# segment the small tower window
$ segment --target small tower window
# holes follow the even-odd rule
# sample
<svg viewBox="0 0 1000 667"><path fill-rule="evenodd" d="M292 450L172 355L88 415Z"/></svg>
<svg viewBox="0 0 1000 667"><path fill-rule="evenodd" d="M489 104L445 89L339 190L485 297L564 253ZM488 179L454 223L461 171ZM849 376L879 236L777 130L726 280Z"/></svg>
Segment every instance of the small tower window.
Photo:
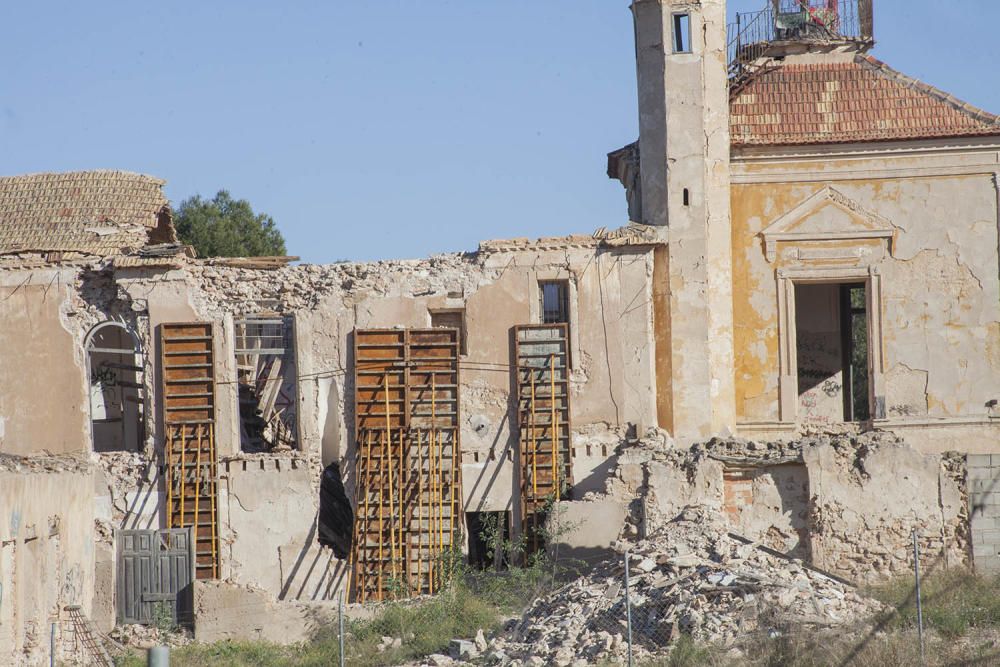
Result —
<svg viewBox="0 0 1000 667"><path fill-rule="evenodd" d="M678 13L672 15L673 21L673 53L687 53L691 51L690 38L690 15L687 13Z"/></svg>

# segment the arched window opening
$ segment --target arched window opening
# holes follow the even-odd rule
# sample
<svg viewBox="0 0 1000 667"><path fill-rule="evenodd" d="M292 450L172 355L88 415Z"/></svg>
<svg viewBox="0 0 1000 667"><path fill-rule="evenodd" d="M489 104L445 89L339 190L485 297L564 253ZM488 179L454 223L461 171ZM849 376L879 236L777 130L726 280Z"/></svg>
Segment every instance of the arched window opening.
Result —
<svg viewBox="0 0 1000 667"><path fill-rule="evenodd" d="M91 430L94 452L122 451L138 451L145 437L144 372L142 352L138 337L122 323L104 322L93 328L86 338L87 370L89 382Z"/></svg>

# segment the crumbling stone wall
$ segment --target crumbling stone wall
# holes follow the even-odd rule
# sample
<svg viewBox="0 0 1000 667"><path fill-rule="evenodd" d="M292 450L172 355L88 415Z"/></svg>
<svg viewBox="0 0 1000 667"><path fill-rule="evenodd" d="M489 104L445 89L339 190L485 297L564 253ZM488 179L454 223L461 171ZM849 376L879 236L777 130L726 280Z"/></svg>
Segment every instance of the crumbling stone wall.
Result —
<svg viewBox="0 0 1000 667"><path fill-rule="evenodd" d="M968 564L968 516L964 478L964 461L950 456L924 455L893 436L869 436L835 438L803 448L803 456L809 471L813 492L810 526L814 557L818 564L858 581L874 581L912 571L912 531L917 531L923 566L928 569Z"/></svg>
<svg viewBox="0 0 1000 667"><path fill-rule="evenodd" d="M317 471L330 462L339 462L349 493L353 493L351 332L357 328L429 327L432 310L464 308L468 351L461 359L462 464L467 509L478 511L507 511L515 492L513 442L517 430L511 425L510 330L515 325L539 322L537 280L566 280L570 286L573 418L575 431L588 433L588 437L574 437L574 475L587 489L602 486L610 448L590 446L593 432L617 433L631 423L646 427L655 423L655 380L653 370L651 291L652 247L602 248L587 236L538 241L488 242L479 253L438 255L428 259L286 267L273 271L192 262L183 273L189 302L203 320L222 322L266 308L294 314L298 349L301 432L300 455ZM231 357L225 341L217 356ZM231 369L219 367L218 374L226 378Z"/></svg>
<svg viewBox="0 0 1000 667"><path fill-rule="evenodd" d="M93 480L91 465L84 459L67 456L41 456L30 458L0 456L0 653L5 664L17 666L48 664L50 624L55 623L57 648L68 628L65 606L75 604L89 610L94 593L94 542ZM56 655L57 662L70 656Z"/></svg>
<svg viewBox="0 0 1000 667"><path fill-rule="evenodd" d="M813 564L854 581L877 581L912 571L912 530L917 531L924 568L968 565L969 544L967 499L964 457L951 454L942 456L923 454L892 434L874 432L861 435L840 434L811 436L796 441L763 443L739 439L716 439L684 449L674 448L669 442L644 439L620 452L617 468L607 485L606 497L622 500L640 498L629 519L639 530L624 529L623 533L651 534L691 504L726 514L725 471L728 466L768 469L795 462L804 465L808 479L807 532L809 557ZM744 536L775 548L774 535L789 537L789 521L780 520L768 525L756 523L757 533ZM731 529L739 534L741 525L730 522ZM785 512L799 511L795 506L786 506Z"/></svg>

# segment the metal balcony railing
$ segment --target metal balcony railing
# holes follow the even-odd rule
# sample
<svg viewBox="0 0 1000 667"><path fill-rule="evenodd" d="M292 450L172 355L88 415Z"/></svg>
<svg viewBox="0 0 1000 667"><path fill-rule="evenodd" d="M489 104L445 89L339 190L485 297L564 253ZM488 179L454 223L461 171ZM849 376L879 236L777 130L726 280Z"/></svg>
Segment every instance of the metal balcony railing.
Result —
<svg viewBox="0 0 1000 667"><path fill-rule="evenodd" d="M772 43L790 41L870 41L872 36L872 0L768 0L768 6L759 12L736 14L736 20L727 26L727 41L730 76L735 79L743 76L748 68L766 53Z"/></svg>

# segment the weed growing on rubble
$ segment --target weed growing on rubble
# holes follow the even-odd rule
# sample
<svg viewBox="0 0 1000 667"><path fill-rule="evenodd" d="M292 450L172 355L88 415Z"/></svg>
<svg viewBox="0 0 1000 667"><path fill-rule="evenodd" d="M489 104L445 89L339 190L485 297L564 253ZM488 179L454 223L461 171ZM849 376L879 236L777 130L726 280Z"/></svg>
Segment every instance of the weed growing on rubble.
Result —
<svg viewBox="0 0 1000 667"><path fill-rule="evenodd" d="M171 603L166 601L158 601L153 608L153 626L162 634L167 634L175 632L178 628Z"/></svg>
<svg viewBox="0 0 1000 667"><path fill-rule="evenodd" d="M560 540L580 524L565 519L563 512L550 494L539 512L548 518L537 530L537 536L542 544L556 545L550 550L543 548L528 554L528 536L523 533L516 539L510 539L495 516L484 520L480 536L489 549L499 555L493 572L481 572L464 568L463 581L465 586L504 614L519 613L535 599L548 593L579 572L584 562L561 557L558 548Z"/></svg>

